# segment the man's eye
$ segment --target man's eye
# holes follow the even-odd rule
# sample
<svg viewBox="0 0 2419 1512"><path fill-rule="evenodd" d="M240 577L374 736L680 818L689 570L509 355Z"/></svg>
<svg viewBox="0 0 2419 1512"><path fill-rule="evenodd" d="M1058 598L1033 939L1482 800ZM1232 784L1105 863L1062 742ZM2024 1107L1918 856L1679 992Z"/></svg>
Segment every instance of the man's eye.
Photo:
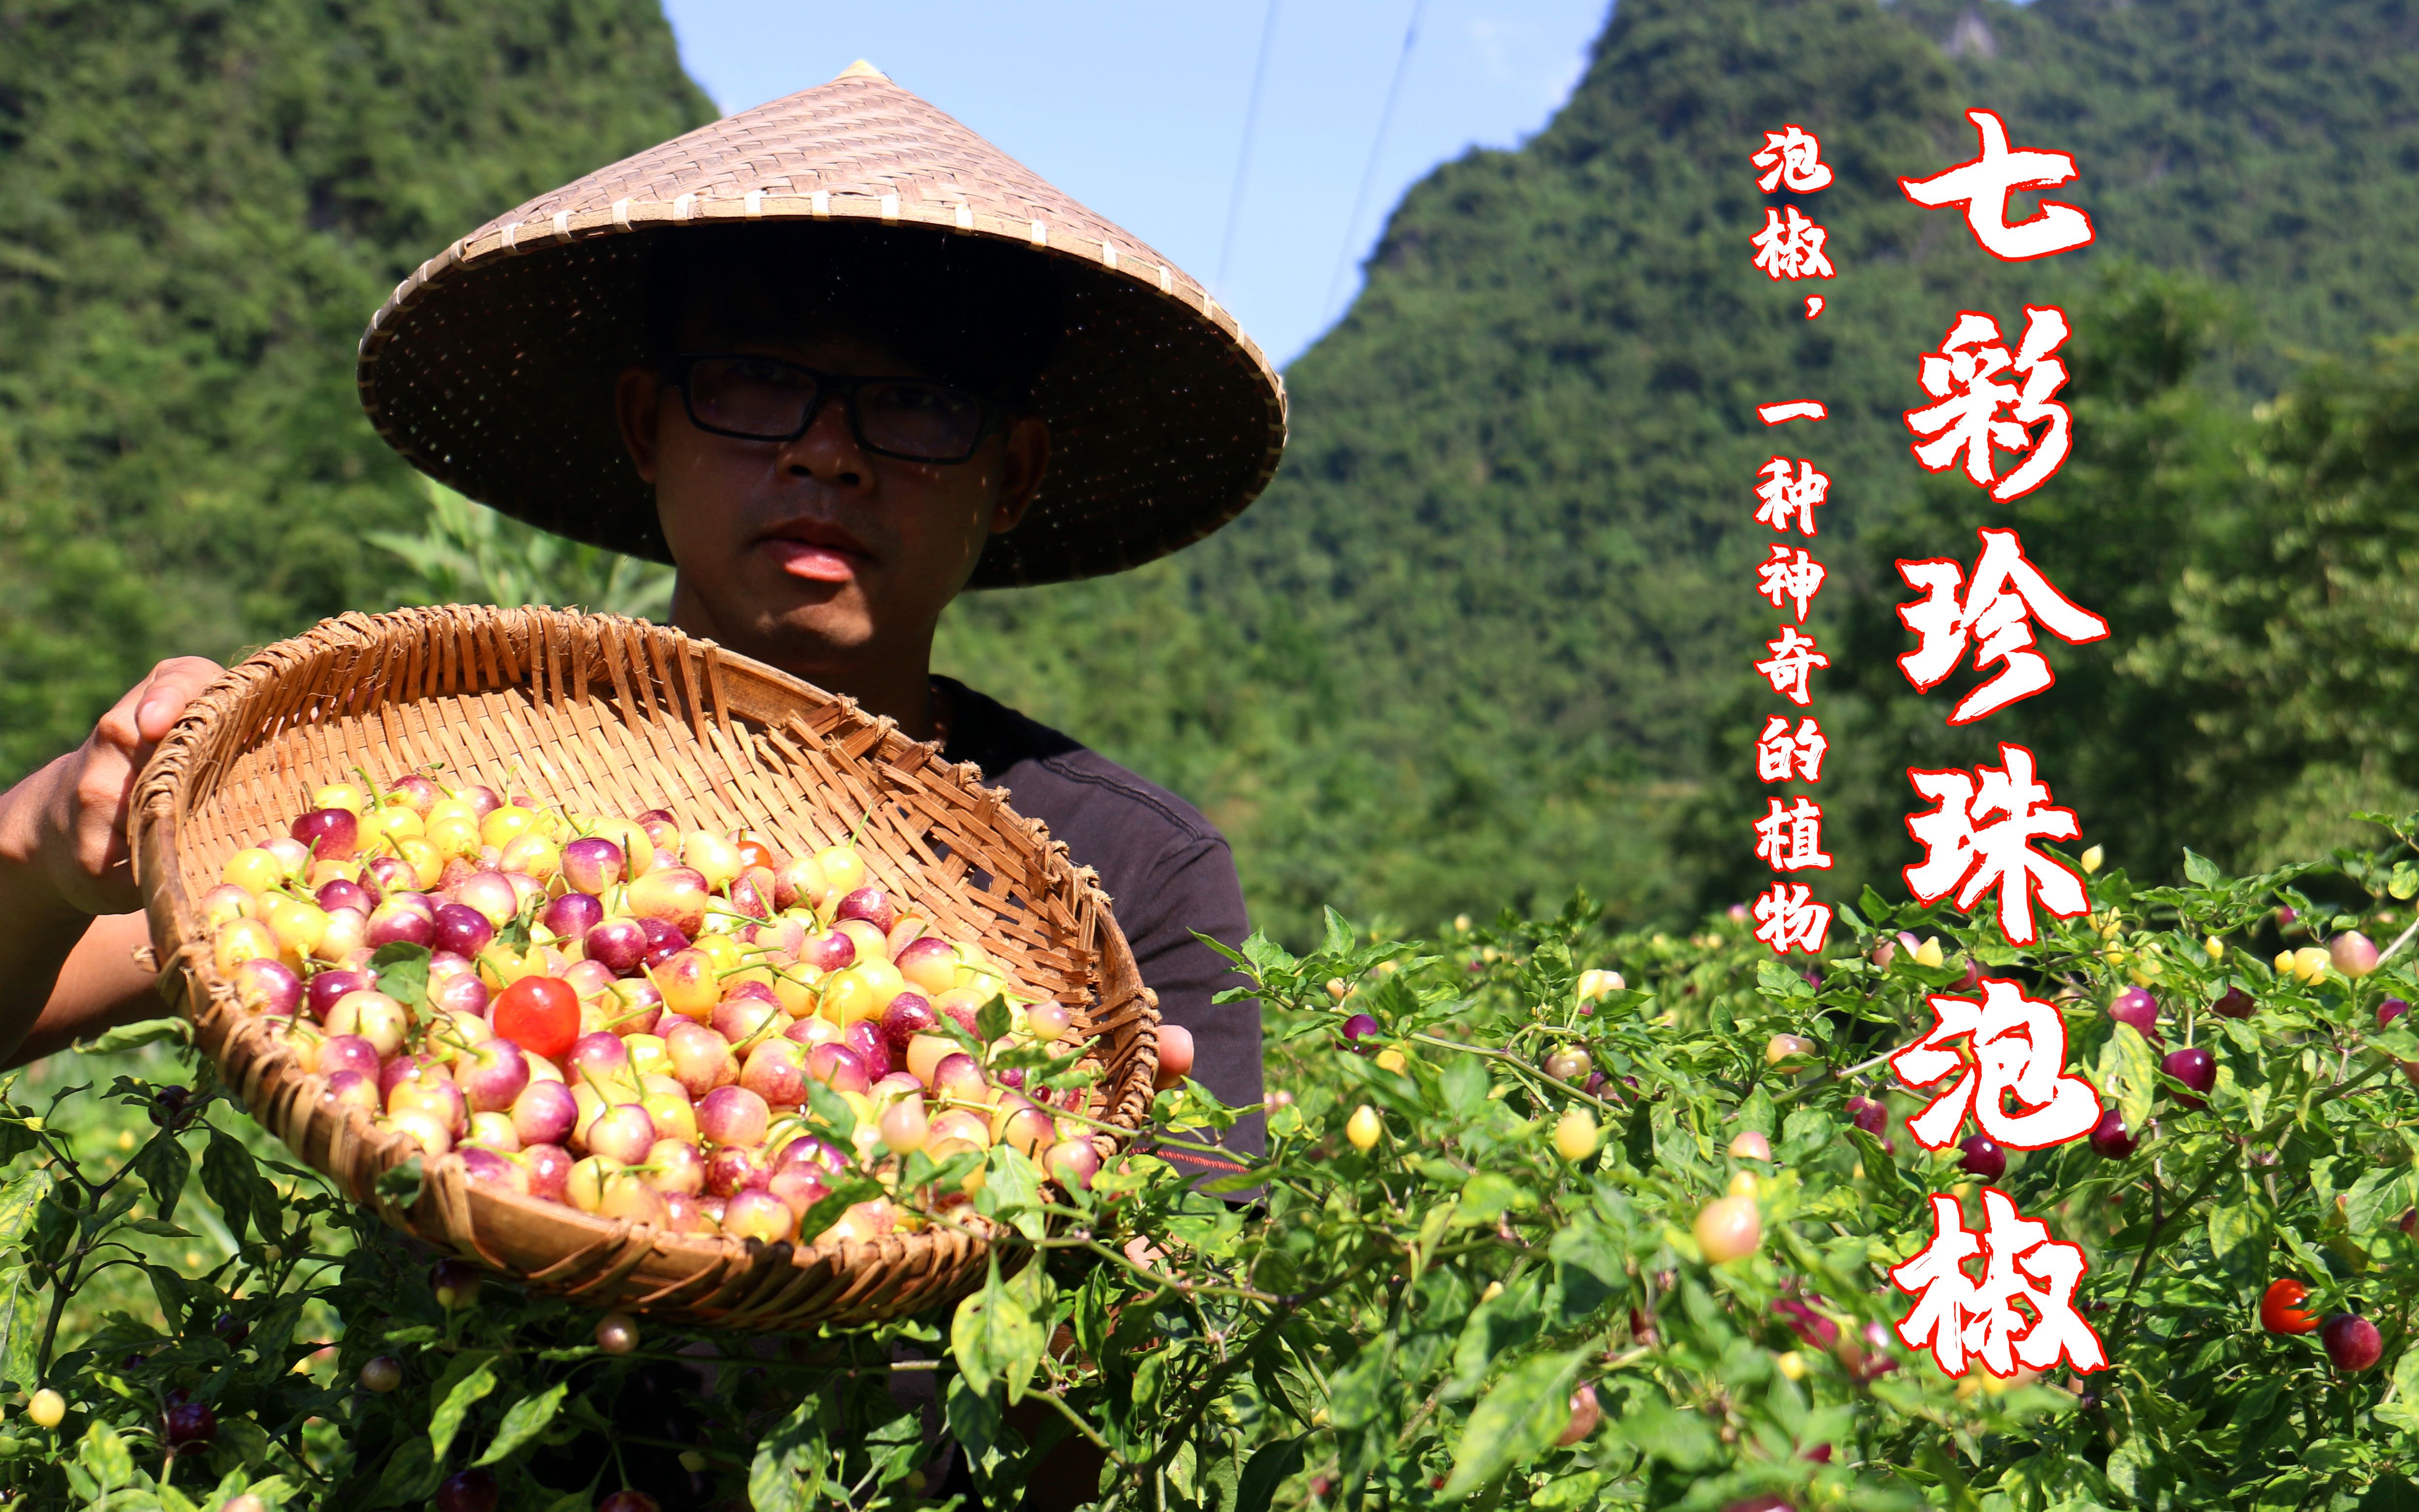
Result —
<svg viewBox="0 0 2419 1512"><path fill-rule="evenodd" d="M763 362L743 362L733 364L731 371L732 377L742 381L758 384L788 386L796 386L800 380L800 376L781 363L766 361Z"/></svg>
<svg viewBox="0 0 2419 1512"><path fill-rule="evenodd" d="M947 390L924 385L909 384L886 385L876 395L880 401L896 409L914 412L933 413L948 411L956 408L955 395Z"/></svg>

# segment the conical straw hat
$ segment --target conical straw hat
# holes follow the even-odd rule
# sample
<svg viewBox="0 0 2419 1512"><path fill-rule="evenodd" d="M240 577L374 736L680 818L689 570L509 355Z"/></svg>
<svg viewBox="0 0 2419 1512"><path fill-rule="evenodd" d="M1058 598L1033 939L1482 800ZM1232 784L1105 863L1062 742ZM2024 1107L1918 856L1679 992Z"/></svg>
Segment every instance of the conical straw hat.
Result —
<svg viewBox="0 0 2419 1512"><path fill-rule="evenodd" d="M648 354L643 249L653 239L704 225L779 222L892 225L1013 243L1046 260L1063 291L1067 329L1034 392L1053 436L1049 471L1025 523L989 544L972 586L1036 584L1114 572L1181 548L1241 513L1272 475L1286 437L1283 380L1228 311L1162 255L1054 188L952 118L861 62L831 82L724 119L596 172L495 219L415 270L373 319L361 344L358 376L362 401L378 432L417 468L471 498L570 538L669 562L650 487L638 477L618 437L611 394L618 371Z"/></svg>

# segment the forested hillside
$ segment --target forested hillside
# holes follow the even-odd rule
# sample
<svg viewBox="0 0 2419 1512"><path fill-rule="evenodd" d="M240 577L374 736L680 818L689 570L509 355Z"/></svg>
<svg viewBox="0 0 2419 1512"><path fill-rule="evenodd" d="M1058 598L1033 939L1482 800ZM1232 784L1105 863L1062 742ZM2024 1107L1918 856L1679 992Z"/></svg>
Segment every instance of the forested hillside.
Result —
<svg viewBox="0 0 2419 1512"><path fill-rule="evenodd" d="M10 778L65 745L157 657L187 650L224 656L347 608L389 604L395 560L363 544L362 531L417 524L424 496L362 419L351 378L358 334L395 281L462 232L533 193L712 117L712 106L680 70L669 27L649 0L0 0L0 774Z"/></svg>
<svg viewBox="0 0 2419 1512"><path fill-rule="evenodd" d="M2137 876L2172 871L2184 840L2240 863L2334 840L2350 809L2419 805L2419 347L2373 341L2419 322L2419 16L2396 0L1622 0L1572 100L1531 143L1446 163L1396 208L1351 314L1289 371L1295 440L1276 485L1234 528L1127 578L966 600L945 626L940 664L1198 799L1235 838L1256 915L1298 934L1324 903L1410 919L1556 902L1578 883L1633 922L1747 895L1752 733L1775 701L1749 671L1774 614L1753 593L1753 470L1776 447L1750 410L1771 397L1822 396L1833 418L1786 441L1835 478L1820 540L1833 575L1810 625L1837 657L1817 696L1837 747L1826 786L1839 884L1887 883L1906 856L1904 765L1977 760L1999 738L2031 742L2058 797ZM359 417L352 342L393 279L497 208L706 116L649 4L142 0L115 7L0 2L0 779L60 748L151 658L176 649L228 655L338 609L535 580L594 602L603 567L557 558L489 569L518 537L455 518L410 561L368 541L427 520L427 498ZM1964 733L1900 679L1897 556L1971 552L1975 526L2011 522L2059 586L2117 626L2103 646L2051 649L2058 687ZM2056 481L2011 509L1922 474L1904 450L1918 357L1965 307L2020 325L2024 302L2066 307L2077 451ZM1970 105L2002 111L2019 141L2074 152L2100 239L2086 252L2014 267L1986 257L1954 217L1907 205L1894 182L1971 156ZM1746 155L1784 119L1819 131L1839 180L1807 201L1839 269L1820 321L1750 266L1763 207Z"/></svg>
<svg viewBox="0 0 2419 1512"><path fill-rule="evenodd" d="M1222 536L1139 579L967 605L949 648L1002 691L1187 787L1238 834L1256 905L1296 928L1319 900L1422 916L1585 886L1628 915L1745 896L1756 790L1748 752L1772 696L1749 671L1774 619L1754 592L1753 470L1774 449L1750 409L1770 397L1823 396L1833 419L1788 443L1833 475L1822 555L1834 569L1811 628L1849 650L1819 695L1834 737L1835 878L1852 889L1905 861L1906 762L1980 757L1997 738L2035 740L2057 795L2137 873L2172 871L2187 824L2203 848L2312 840L2310 818L2411 792L2412 773L2367 736L2411 721L2311 712L2292 733L2251 727L2277 707L2179 630L2174 605L2187 571L2324 581L2330 565L2262 555L2333 507L2288 477L2290 455L2256 479L2246 457L2320 445L2264 432L2249 412L2321 352L2352 360L2326 381L2396 414L2365 342L2412 322L2419 280L2419 66L2407 7L2327 1L1875 7L1857 0L1623 0L1568 107L1518 152L1478 152L1437 171L1397 208L1349 318L1289 371L1296 428L1287 466L1263 502ZM1893 555L1972 554L1976 525L2012 523L2060 586L2119 625L2109 645L2053 652L2059 688L1961 734L1943 726L1949 697L1914 701L1889 658L1906 649ZM2021 325L2024 302L2069 307L2079 452L2057 480L2011 509L1928 479L1907 455L1900 412L1918 401L1917 359L1966 307ZM2083 253L2011 267L1981 254L1956 217L1906 204L1893 182L1973 155L1969 105L2003 111L2019 141L2075 152L2100 240ZM1818 322L1749 265L1763 205L1745 156L1783 119L1818 131L1840 178L1809 203L1840 270ZM2314 641L2268 642L2261 609L2242 609L2229 632L2292 664ZM2367 468L2375 449L2334 445L2336 467ZM2408 643L2411 620L2367 620ZM2396 563L2399 535L2366 548Z"/></svg>

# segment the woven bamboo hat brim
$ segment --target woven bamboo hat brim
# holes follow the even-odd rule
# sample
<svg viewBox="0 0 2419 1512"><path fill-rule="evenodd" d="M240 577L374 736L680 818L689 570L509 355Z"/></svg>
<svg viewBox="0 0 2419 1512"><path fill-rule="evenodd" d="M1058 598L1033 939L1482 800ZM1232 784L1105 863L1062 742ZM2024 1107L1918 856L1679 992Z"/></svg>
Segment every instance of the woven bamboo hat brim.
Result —
<svg viewBox="0 0 2419 1512"><path fill-rule="evenodd" d="M618 435L611 395L618 372L648 355L642 252L651 239L694 227L752 222L896 225L1017 244L1042 260L1061 287L1067 330L1035 386L1035 406L1052 429L1052 455L1043 484L1023 525L990 542L970 586L1006 586L1080 579L1134 566L1196 541L1242 512L1273 474L1286 436L1285 390L1265 354L1202 286L1146 244L1077 203L929 103L861 63L829 83L729 117L596 172L493 220L413 272L372 320L361 345L358 377L362 401L378 432L416 467L462 493L556 533L646 558L669 562L651 488L638 477Z"/></svg>

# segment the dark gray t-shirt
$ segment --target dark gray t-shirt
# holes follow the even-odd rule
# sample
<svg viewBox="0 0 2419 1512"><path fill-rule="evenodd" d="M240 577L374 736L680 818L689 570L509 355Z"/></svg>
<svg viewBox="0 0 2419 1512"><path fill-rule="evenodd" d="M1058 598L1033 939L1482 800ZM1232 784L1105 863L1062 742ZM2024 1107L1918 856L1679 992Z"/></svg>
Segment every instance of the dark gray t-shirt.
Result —
<svg viewBox="0 0 2419 1512"><path fill-rule="evenodd" d="M1042 822L1077 864L1093 868L1164 1020L1189 1028L1196 1043L1195 1079L1230 1106L1257 1106L1263 1097L1261 1017L1256 1000L1214 1004L1214 995L1249 980L1194 935L1194 931L1238 948L1248 931L1236 868L1226 840L1193 806L1058 733L949 678L933 677L949 709L946 759L978 765L987 785L1005 787L1017 812ZM1256 1112L1239 1121L1223 1141L1227 1148L1255 1156L1265 1151L1265 1119ZM1210 1159L1162 1148L1170 1160L1212 1169Z"/></svg>

